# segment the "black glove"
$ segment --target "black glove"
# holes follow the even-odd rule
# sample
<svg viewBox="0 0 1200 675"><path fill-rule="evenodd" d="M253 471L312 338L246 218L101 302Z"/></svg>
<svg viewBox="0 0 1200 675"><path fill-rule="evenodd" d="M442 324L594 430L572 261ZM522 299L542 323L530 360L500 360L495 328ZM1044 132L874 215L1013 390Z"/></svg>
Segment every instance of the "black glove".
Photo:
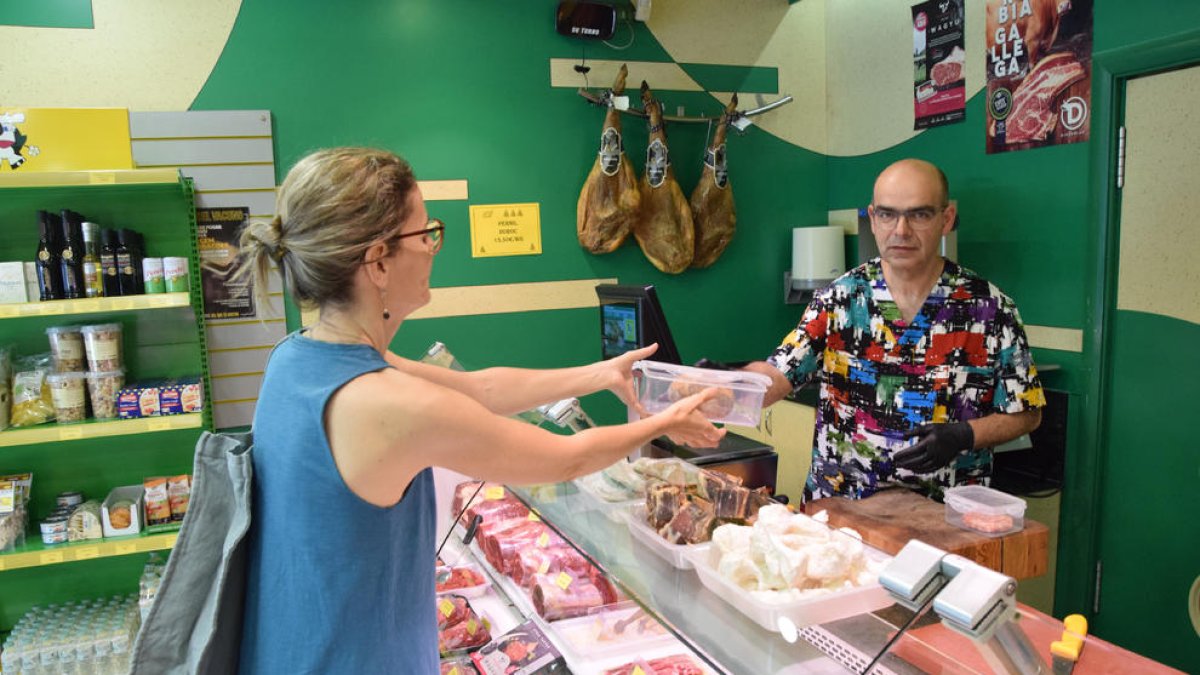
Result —
<svg viewBox="0 0 1200 675"><path fill-rule="evenodd" d="M968 422L962 422L939 424L923 424L908 434L908 438L919 437L918 442L893 456L894 465L921 474L930 473L949 464L960 452L974 448L974 432Z"/></svg>

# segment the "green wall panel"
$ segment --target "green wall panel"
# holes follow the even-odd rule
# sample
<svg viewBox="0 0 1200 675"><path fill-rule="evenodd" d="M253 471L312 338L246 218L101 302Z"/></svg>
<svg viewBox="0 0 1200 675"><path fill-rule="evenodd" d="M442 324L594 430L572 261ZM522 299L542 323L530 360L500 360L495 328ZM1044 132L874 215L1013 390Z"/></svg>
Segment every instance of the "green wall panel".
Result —
<svg viewBox="0 0 1200 675"><path fill-rule="evenodd" d="M14 570L4 572L4 597L0 605L0 623L7 631L33 606L45 607L51 604L60 604L72 600L86 600L111 597L115 595L126 596L138 593L138 579L148 559L148 555L133 554L124 556Z"/></svg>
<svg viewBox="0 0 1200 675"><path fill-rule="evenodd" d="M92 11L92 0L5 0L0 6L0 26L14 26L89 29L94 27Z"/></svg>

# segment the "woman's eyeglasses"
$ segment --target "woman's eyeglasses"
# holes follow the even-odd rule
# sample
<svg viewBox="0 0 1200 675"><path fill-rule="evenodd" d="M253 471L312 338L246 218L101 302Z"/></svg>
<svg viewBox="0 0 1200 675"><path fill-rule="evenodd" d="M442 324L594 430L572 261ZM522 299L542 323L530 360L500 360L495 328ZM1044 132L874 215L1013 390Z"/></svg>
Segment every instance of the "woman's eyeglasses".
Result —
<svg viewBox="0 0 1200 675"><path fill-rule="evenodd" d="M440 250L444 242L444 232L445 226L441 220L435 218L429 221L426 228L421 230L397 235L396 240L408 237L425 235L425 241L430 247L430 253L435 254Z"/></svg>

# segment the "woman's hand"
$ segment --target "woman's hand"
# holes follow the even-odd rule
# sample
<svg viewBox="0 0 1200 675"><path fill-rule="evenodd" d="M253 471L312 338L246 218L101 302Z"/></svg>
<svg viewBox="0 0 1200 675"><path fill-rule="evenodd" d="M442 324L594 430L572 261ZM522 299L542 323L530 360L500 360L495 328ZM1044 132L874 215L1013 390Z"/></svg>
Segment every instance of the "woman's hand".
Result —
<svg viewBox="0 0 1200 675"><path fill-rule="evenodd" d="M664 432L674 443L697 447L715 447L726 433L725 429L716 427L699 411L698 407L719 394L718 388L709 388L680 400L659 414L670 418L670 425Z"/></svg>
<svg viewBox="0 0 1200 675"><path fill-rule="evenodd" d="M647 359L657 351L658 345L654 343L646 347L626 352L621 355L599 363L609 369L612 383L607 389L612 392L624 403L643 417L648 414L638 399L632 371L633 364L637 361Z"/></svg>

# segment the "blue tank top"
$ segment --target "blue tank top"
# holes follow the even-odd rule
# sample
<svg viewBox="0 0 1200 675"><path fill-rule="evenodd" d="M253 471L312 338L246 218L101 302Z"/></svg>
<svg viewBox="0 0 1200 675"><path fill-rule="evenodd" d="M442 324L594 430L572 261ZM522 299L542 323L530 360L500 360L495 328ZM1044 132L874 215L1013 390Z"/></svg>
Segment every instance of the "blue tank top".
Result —
<svg viewBox="0 0 1200 675"><path fill-rule="evenodd" d="M246 674L437 673L439 668L435 606L435 492L431 468L416 475L400 503L386 509L366 503L346 486L335 465L323 425L324 410L331 396L353 378L389 367L381 355L369 346L324 343L295 333L286 338L271 354L254 417L252 513L240 672Z"/></svg>

